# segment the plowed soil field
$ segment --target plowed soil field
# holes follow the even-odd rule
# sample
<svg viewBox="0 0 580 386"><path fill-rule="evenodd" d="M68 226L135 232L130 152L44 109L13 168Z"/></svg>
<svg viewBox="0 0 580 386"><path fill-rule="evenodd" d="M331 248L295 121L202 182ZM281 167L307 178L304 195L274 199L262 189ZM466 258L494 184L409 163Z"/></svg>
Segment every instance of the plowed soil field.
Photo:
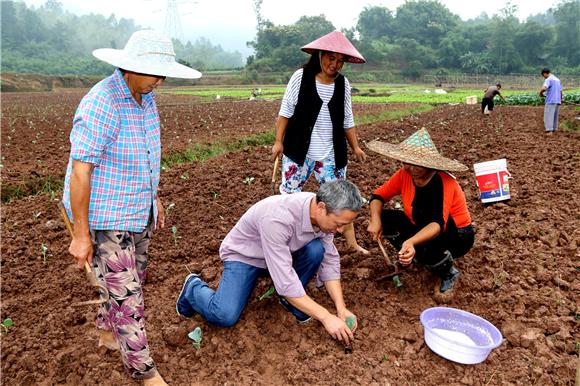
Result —
<svg viewBox="0 0 580 386"><path fill-rule="evenodd" d="M421 127L426 127L442 153L471 167L470 171L456 175L466 195L477 230L475 248L456 263L462 274L456 296L446 305L478 314L499 328L505 340L481 365L461 365L441 358L425 345L419 315L425 309L438 305L432 294L434 279L421 266L408 269L401 274L402 288L395 288L391 281L376 280L388 271L377 245L366 235L367 210L354 221L360 243L371 251L370 257L349 252L340 234L335 239L341 255L343 288L347 305L360 319L353 352L347 355L316 320L301 326L272 298L260 301L256 298L271 285L266 278L260 282L238 325L224 330L209 325L201 318L183 319L175 314L175 299L189 270L199 272L215 288L222 273L218 250L221 241L248 207L271 194L272 165L269 146L256 146L203 161L175 166L162 172L160 192L166 207L171 206L166 227L154 236L145 295L147 331L154 359L170 385L574 385L580 341L580 205L580 134L562 131L547 137L543 131L541 107L497 107L491 117L482 117L477 106L440 106L430 111L396 120L357 126L362 144L376 138L397 144ZM67 252L69 237L57 209L58 196L38 195L2 204L1 287L0 318L12 317L14 326L0 336L3 385L137 385L126 376L118 353L97 347L98 338L94 323L94 307L74 308L71 303L96 297ZM68 139L74 111L84 91L64 93L2 94L2 184L21 184L34 177L63 177L70 147ZM163 151L183 150L192 144L229 140L272 130L280 101L218 101L200 104L192 97L159 96ZM506 157L510 174L511 200L485 206L480 202L472 167L473 163ZM367 196L401 165L369 151L366 163L350 162L347 175ZM355 116L402 108L396 105L354 104ZM201 349L196 351L185 335L198 325L204 330ZM307 292L328 309L332 305L324 290L310 286ZM560 120L573 119L578 112L563 106ZM311 181L305 188L314 192L318 186Z"/></svg>

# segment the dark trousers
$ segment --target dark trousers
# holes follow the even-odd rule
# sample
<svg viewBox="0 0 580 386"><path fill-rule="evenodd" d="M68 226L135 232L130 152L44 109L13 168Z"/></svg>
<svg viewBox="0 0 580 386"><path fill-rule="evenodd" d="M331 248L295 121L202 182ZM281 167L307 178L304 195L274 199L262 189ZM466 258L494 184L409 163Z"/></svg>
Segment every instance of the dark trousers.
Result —
<svg viewBox="0 0 580 386"><path fill-rule="evenodd" d="M482 100L482 106L481 104L482 113L484 113L485 109L486 105L487 106L489 111L492 111L494 106L493 98L485 98L485 96Z"/></svg>
<svg viewBox="0 0 580 386"><path fill-rule="evenodd" d="M424 243L415 246L416 253L415 260L419 263L428 266L433 266L445 259L446 257L445 251L449 251L454 260L466 254L472 247L474 243L474 228L470 225L458 230L453 220L450 216L445 231L435 238ZM411 222L404 212L400 210L387 209L382 211L381 217L383 228L383 235L398 251L402 246L403 242L413 236L422 229Z"/></svg>

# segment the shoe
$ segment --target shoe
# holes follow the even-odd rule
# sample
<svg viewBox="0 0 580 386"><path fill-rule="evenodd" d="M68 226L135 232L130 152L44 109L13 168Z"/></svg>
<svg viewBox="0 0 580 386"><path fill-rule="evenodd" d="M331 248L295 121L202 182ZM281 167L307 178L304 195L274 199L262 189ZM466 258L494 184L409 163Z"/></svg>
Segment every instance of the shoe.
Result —
<svg viewBox="0 0 580 386"><path fill-rule="evenodd" d="M188 317L192 317L196 313L186 300L184 296L184 293L187 286L196 281L201 281L199 274L190 273L185 279L181 290L176 302L176 311L179 316Z"/></svg>
<svg viewBox="0 0 580 386"><path fill-rule="evenodd" d="M460 273L455 267L451 267L450 271L449 272L445 277L441 279L440 289L440 293L444 293L452 288L459 277Z"/></svg>
<svg viewBox="0 0 580 386"><path fill-rule="evenodd" d="M281 304L285 310L293 314L296 318L299 324L304 324L312 320L312 317L306 314L305 314L291 305L285 298L280 296L279 299L279 304Z"/></svg>

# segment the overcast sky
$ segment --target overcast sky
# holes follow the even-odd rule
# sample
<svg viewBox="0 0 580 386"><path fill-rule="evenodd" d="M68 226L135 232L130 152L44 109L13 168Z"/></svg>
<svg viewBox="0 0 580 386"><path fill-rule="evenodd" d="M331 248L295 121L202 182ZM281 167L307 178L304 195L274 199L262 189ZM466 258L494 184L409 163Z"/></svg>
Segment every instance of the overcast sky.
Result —
<svg viewBox="0 0 580 386"><path fill-rule="evenodd" d="M67 11L77 14L98 13L108 16L113 12L117 18L132 18L137 25L165 31L167 5L171 2L176 3L181 27L180 39L193 41L202 36L208 38L214 45L219 44L227 51L239 51L245 56L252 53L245 45L255 37L256 21L252 0L132 0L59 0ZM315 16L323 14L337 29L354 27L358 16L365 6L383 6L394 12L399 5L404 4L404 0L277 0L262 0L262 16L277 25L293 24L302 16ZM450 11L458 15L464 20L474 18L484 12L491 16L505 6L506 0L440 0ZM517 16L523 21L530 15L542 13L557 4L558 0L515 0L511 3L518 6ZM24 0L28 5L41 6L45 0Z"/></svg>

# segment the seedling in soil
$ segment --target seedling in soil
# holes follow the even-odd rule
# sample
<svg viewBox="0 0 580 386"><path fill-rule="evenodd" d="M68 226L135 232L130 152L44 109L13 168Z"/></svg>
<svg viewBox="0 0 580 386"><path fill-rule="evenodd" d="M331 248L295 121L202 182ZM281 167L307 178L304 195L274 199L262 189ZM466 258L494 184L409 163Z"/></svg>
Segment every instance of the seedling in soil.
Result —
<svg viewBox="0 0 580 386"><path fill-rule="evenodd" d="M175 203L170 203L165 209L165 216L167 217L171 211L175 208Z"/></svg>
<svg viewBox="0 0 580 386"><path fill-rule="evenodd" d="M192 340L193 342L193 347L198 351L201 347L202 336L202 332L200 327L196 327L194 330L188 333L188 338Z"/></svg>
<svg viewBox="0 0 580 386"><path fill-rule="evenodd" d="M43 243L41 243L41 250L43 257L43 263L46 264L47 256L48 247Z"/></svg>
<svg viewBox="0 0 580 386"><path fill-rule="evenodd" d="M183 180L188 180L189 178L189 174L187 171L181 175L180 178Z"/></svg>
<svg viewBox="0 0 580 386"><path fill-rule="evenodd" d="M399 288L403 285L400 279L399 275L396 275L392 278L395 288Z"/></svg>
<svg viewBox="0 0 580 386"><path fill-rule="evenodd" d="M381 359L381 362L386 362L388 359L388 355L386 354L384 354Z"/></svg>
<svg viewBox="0 0 580 386"><path fill-rule="evenodd" d="M271 298L275 292L275 288L274 287L270 287L267 291L258 298L259 301L261 301L265 299Z"/></svg>
<svg viewBox="0 0 580 386"><path fill-rule="evenodd" d="M9 317L5 319L4 320L0 325L3 329L2 332L8 333L10 328L13 326L13 320Z"/></svg>
<svg viewBox="0 0 580 386"><path fill-rule="evenodd" d="M254 179L254 177L251 177L249 176L244 178L243 183L249 185L253 183Z"/></svg>
<svg viewBox="0 0 580 386"><path fill-rule="evenodd" d="M177 244L177 240L181 238L181 236L178 236L177 233L177 228L176 226L172 226L171 231L172 231L172 235L174 244L175 245Z"/></svg>
<svg viewBox="0 0 580 386"><path fill-rule="evenodd" d="M356 317L352 315L351 315L346 318L345 322L347 326L352 331L356 324ZM352 345L345 345L344 350L346 355L352 353L353 349Z"/></svg>

